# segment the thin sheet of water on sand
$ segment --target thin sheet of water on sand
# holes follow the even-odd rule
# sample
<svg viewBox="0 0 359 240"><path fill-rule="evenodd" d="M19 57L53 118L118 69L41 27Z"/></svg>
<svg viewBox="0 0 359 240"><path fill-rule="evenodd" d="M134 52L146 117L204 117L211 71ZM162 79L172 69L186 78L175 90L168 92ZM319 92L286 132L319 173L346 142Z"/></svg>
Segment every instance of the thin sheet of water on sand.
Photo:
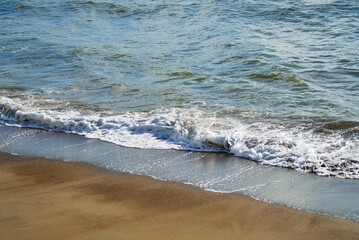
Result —
<svg viewBox="0 0 359 240"><path fill-rule="evenodd" d="M307 173L301 173L291 170L261 165L255 162L225 154L193 152L170 150L150 150L126 148L97 140L87 139L76 135L43 131L39 130L0 126L0 152L19 154L27 156L42 156L76 162L87 162L118 171L150 176L163 180L187 183L211 191L243 194L261 200L285 205L308 211L343 217L359 221L359 184L358 180L352 180L322 177Z"/></svg>

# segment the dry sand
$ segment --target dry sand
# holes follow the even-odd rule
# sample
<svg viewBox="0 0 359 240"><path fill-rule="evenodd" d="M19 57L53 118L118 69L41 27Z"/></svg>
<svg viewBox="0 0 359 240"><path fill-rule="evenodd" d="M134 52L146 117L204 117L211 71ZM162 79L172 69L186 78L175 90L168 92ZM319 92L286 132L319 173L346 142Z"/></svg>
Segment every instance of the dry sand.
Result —
<svg viewBox="0 0 359 240"><path fill-rule="evenodd" d="M0 154L0 239L92 239L233 239L344 239L359 239L359 223L343 219L307 213L281 206L259 202L245 197L207 192L180 184L159 181L146 177L115 173L86 164L65 162L42 159L33 159L4 154Z"/></svg>

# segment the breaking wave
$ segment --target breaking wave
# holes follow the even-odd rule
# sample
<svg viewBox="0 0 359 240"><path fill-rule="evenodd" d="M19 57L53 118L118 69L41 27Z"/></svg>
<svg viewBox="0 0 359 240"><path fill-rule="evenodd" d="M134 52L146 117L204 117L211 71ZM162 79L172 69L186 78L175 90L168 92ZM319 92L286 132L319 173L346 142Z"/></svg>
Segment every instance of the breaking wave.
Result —
<svg viewBox="0 0 359 240"><path fill-rule="evenodd" d="M209 113L195 108L187 109L174 108L168 109L158 109L147 112L128 112L112 115L86 114L71 110L57 110L50 108L44 104L26 104L14 98L0 97L0 124L12 126L36 128L82 135L88 138L98 139L126 147L141 148L190 150L195 151L202 151L225 152L273 166L285 167L307 172L312 172L322 176L333 176L343 178L359 179L359 123L349 122L327 124L319 128L300 126L291 126L267 122L247 123L240 121L234 117L223 116L223 114Z"/></svg>

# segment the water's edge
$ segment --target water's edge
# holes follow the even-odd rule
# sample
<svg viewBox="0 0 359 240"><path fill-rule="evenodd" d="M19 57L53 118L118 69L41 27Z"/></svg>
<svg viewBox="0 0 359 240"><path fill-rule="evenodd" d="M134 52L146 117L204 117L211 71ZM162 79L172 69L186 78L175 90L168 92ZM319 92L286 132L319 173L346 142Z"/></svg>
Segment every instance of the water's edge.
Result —
<svg viewBox="0 0 359 240"><path fill-rule="evenodd" d="M209 191L244 195L258 200L287 206L304 211L345 218L359 222L359 205L356 200L359 196L359 181L315 176L314 174L302 174L292 170L261 165L257 163L225 154L169 150L151 150L127 148L108 143L71 134L57 133L34 129L0 126L0 152L36 157L45 157L60 160L78 162L85 162L116 171L153 177L160 180L178 182L191 185Z"/></svg>

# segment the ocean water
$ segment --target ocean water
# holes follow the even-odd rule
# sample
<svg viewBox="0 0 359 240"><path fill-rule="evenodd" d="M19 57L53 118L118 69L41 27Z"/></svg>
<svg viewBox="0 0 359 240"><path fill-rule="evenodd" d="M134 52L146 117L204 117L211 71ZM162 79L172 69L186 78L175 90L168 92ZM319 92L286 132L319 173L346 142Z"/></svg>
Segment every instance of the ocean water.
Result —
<svg viewBox="0 0 359 240"><path fill-rule="evenodd" d="M36 128L76 134L131 148L217 152L251 160L267 165L289 168L318 175L359 180L359 1L310 0L218 1L199 1L189 0L176 3L172 1L60 0L1 0L0 5L0 119L1 125Z"/></svg>

